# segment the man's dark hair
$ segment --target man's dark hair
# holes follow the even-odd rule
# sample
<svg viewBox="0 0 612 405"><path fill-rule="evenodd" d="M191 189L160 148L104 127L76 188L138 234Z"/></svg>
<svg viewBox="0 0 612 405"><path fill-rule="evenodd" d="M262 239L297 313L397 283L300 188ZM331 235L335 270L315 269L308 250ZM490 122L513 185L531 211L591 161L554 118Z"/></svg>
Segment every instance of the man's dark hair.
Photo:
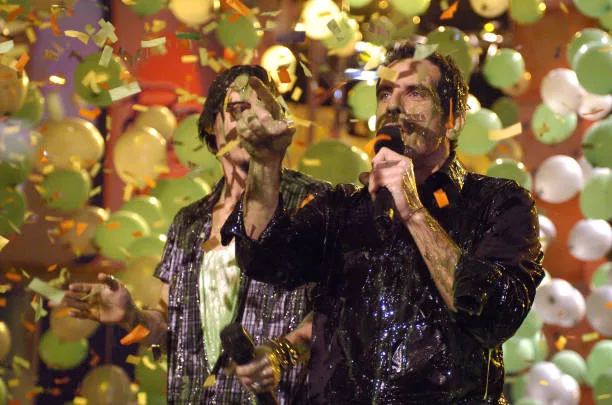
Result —
<svg viewBox="0 0 612 405"><path fill-rule="evenodd" d="M213 153L218 152L214 130L215 121L218 113L222 113L225 100L230 84L238 77L245 74L259 78L276 97L277 93L276 86L268 73L263 67L256 65L237 65L221 73L214 79L209 88L207 97L201 114L198 121L198 135L201 141L205 142L209 150Z"/></svg>
<svg viewBox="0 0 612 405"><path fill-rule="evenodd" d="M451 104L453 111L453 117L465 116L467 107L468 86L460 69L452 58L436 51L426 58L440 70L441 76L436 89L443 111L443 123L449 119ZM396 61L409 58L413 58L415 53L415 45L411 42L407 41L405 42L397 42L389 45L386 50L386 57L384 65L387 66ZM456 145L456 141L451 141L453 149Z"/></svg>

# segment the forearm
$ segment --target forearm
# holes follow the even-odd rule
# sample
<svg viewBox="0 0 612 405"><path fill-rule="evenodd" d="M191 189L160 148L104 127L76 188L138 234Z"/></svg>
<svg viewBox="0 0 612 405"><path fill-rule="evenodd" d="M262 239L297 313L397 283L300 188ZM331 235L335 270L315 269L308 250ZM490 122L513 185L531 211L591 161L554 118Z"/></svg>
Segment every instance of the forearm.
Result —
<svg viewBox="0 0 612 405"><path fill-rule="evenodd" d="M261 234L271 220L278 205L281 177L281 166L282 160L280 160L274 162L262 163L252 160L249 172L247 187L245 195L245 211L244 215L245 227L248 236L253 239L258 239Z"/></svg>
<svg viewBox="0 0 612 405"><path fill-rule="evenodd" d="M425 208L419 208L405 223L415 241L433 280L447 306L453 311L456 311L454 300L453 288L455 279L455 269L459 260L460 254L460 249L447 233Z"/></svg>
<svg viewBox="0 0 612 405"><path fill-rule="evenodd" d="M310 350L312 339L312 326L313 314L311 311L303 320L297 328L285 336L287 340L293 344L296 348L300 356L307 354Z"/></svg>
<svg viewBox="0 0 612 405"><path fill-rule="evenodd" d="M163 352L166 352L166 341L168 327L166 315L162 311L157 309L151 310L145 310L134 306L127 313L125 321L120 323L120 326L127 331L130 332L139 325L147 329L150 333L142 340L139 343L146 346L159 345Z"/></svg>

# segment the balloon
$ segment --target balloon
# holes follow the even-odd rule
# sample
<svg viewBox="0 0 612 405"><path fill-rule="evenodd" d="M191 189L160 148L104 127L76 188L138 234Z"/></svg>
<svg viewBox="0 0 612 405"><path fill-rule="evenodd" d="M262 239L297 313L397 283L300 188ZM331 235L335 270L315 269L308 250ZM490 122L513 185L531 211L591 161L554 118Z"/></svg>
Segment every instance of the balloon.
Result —
<svg viewBox="0 0 612 405"><path fill-rule="evenodd" d="M39 169L47 164L53 164L56 168L71 169L90 168L100 161L104 153L105 141L98 129L91 123L83 119L74 117L70 117L62 120L54 120L46 121L43 125L45 129L40 148L40 154L45 156L39 163Z"/></svg>
<svg viewBox="0 0 612 405"><path fill-rule="evenodd" d="M611 45L594 42L582 46L577 53L574 60L575 64L574 68L580 84L585 90L591 93L601 95L609 95L612 91L612 76L604 73L612 71L612 52Z"/></svg>
<svg viewBox="0 0 612 405"><path fill-rule="evenodd" d="M487 170L491 163L491 159L486 155L481 154L477 155L466 154L461 151L457 149L456 152L458 158L463 164L466 168L469 171L481 174L485 174Z"/></svg>
<svg viewBox="0 0 612 405"><path fill-rule="evenodd" d="M150 396L165 395L167 384L167 359L165 353L162 357L160 361L154 361L153 355L151 350L140 350L142 359L135 367L135 376L139 383L139 392L147 392L147 399L148 401Z"/></svg>
<svg viewBox="0 0 612 405"><path fill-rule="evenodd" d="M574 4L579 11L583 14L588 16L596 18L601 16L610 9L611 6L608 0L574 0Z"/></svg>
<svg viewBox="0 0 612 405"><path fill-rule="evenodd" d="M201 199L211 191L209 185L199 178L193 178L186 177L175 179L163 179L158 182L157 187L150 191L150 195L157 197L161 201L165 219L167 223L171 223L174 217L181 208Z"/></svg>
<svg viewBox="0 0 612 405"><path fill-rule="evenodd" d="M0 361L4 360L8 354L11 350L11 335L9 330L5 322L0 321Z"/></svg>
<svg viewBox="0 0 612 405"><path fill-rule="evenodd" d="M431 0L389 0L392 6L400 13L410 17L417 15L421 15L427 11L430 5Z"/></svg>
<svg viewBox="0 0 612 405"><path fill-rule="evenodd" d="M535 173L534 180L534 188L537 195L543 200L550 203L561 203L569 200L582 189L583 183L582 172L580 166L576 160L566 155L553 155L544 160Z"/></svg>
<svg viewBox="0 0 612 405"><path fill-rule="evenodd" d="M39 350L40 359L46 364L48 368L55 370L68 370L74 368L84 362L87 357L89 349L88 341L85 339L79 339L75 341L61 341L51 330L47 330L40 338L38 352Z"/></svg>
<svg viewBox="0 0 612 405"><path fill-rule="evenodd" d="M572 135L577 125L577 113L571 112L562 115L553 111L545 104L539 104L535 111L531 121L531 127L536 139L540 142L546 144L556 144L563 141Z"/></svg>
<svg viewBox="0 0 612 405"><path fill-rule="evenodd" d="M380 46L384 46L391 41L392 35L397 30L391 19L383 15L376 18L373 17L369 22L364 22L362 26L363 28L363 33L367 42Z"/></svg>
<svg viewBox="0 0 612 405"><path fill-rule="evenodd" d="M296 73L297 61L295 56L289 48L279 45L274 45L266 49L261 58L261 66L265 68L271 75L280 93L285 93L292 89L297 79ZM289 80L288 82L282 80L279 74L279 72L282 66L287 73Z"/></svg>
<svg viewBox="0 0 612 405"><path fill-rule="evenodd" d="M529 370L525 388L524 396L527 397L540 400L546 404L552 403L552 393L549 387L554 381L561 378L562 374L555 364L543 361L536 364Z"/></svg>
<svg viewBox="0 0 612 405"><path fill-rule="evenodd" d="M491 164L487 170L486 175L494 177L503 178L514 180L520 185L526 189L531 190L532 184L531 174L527 170L523 163L507 158L505 159L497 159Z"/></svg>
<svg viewBox="0 0 612 405"><path fill-rule="evenodd" d="M138 127L133 126L120 136L114 146L113 160L115 169L118 176L127 184L133 184L140 189L151 184L160 174L160 167L165 167L167 156L166 141L157 130L152 128Z"/></svg>
<svg viewBox="0 0 612 405"><path fill-rule="evenodd" d="M88 173L84 170L77 171L64 169L56 169L45 177L44 181L41 184L41 196L45 201L48 206L66 212L70 212L82 207L88 201L91 188L91 179Z"/></svg>
<svg viewBox="0 0 612 405"><path fill-rule="evenodd" d="M127 404L131 395L130 386L130 379L124 370L116 365L108 364L104 364L89 371L82 382L80 393L82 397L86 398L88 405L104 405Z"/></svg>
<svg viewBox="0 0 612 405"><path fill-rule="evenodd" d="M577 111L581 103L582 97L584 92L580 86L575 72L569 69L561 68L550 70L542 81L540 88L540 94L545 105L554 113L564 115Z"/></svg>
<svg viewBox="0 0 612 405"><path fill-rule="evenodd" d="M594 219L602 219L607 220L612 219L612 189L612 170L605 168L595 170L591 177L586 183L580 197L580 208L584 217Z"/></svg>
<svg viewBox="0 0 612 405"><path fill-rule="evenodd" d="M18 121L12 119L8 119L0 123L0 187L7 186L15 186L24 182L31 171L35 157L36 146L40 141L40 133L26 129L24 124Z"/></svg>
<svg viewBox="0 0 612 405"><path fill-rule="evenodd" d="M7 236L16 232L23 223L25 219L26 211L26 197L21 190L6 186L8 187L0 187L0 235Z"/></svg>
<svg viewBox="0 0 612 405"><path fill-rule="evenodd" d="M147 195L133 197L133 198L123 204L121 211L133 212L142 216L142 217L148 224L152 233L163 233L168 226L163 215L162 203L155 197Z"/></svg>
<svg viewBox="0 0 612 405"><path fill-rule="evenodd" d="M549 347L546 336L542 331L538 331L532 339L534 345L535 359L536 362L540 362L546 360L549 354Z"/></svg>
<svg viewBox="0 0 612 405"><path fill-rule="evenodd" d="M157 256L161 257L162 253L167 240L166 236L162 234L154 235L141 237L136 239L128 246L127 251L128 251L130 260L132 260L142 256L148 255Z"/></svg>
<svg viewBox="0 0 612 405"><path fill-rule="evenodd" d="M332 33L327 25L331 19L334 19L339 16L340 10L334 2L330 0L309 0L303 5L302 13L300 18L303 24L304 31L309 38L319 40L331 36Z"/></svg>
<svg viewBox="0 0 612 405"><path fill-rule="evenodd" d="M332 55L349 56L355 53L355 46L358 41L362 39L362 36L359 29L359 25L354 18L350 18L346 13L342 13L340 18L337 20L338 26L340 29L339 33L322 39L324 46L330 50L327 55Z"/></svg>
<svg viewBox="0 0 612 405"><path fill-rule="evenodd" d="M376 115L377 102L376 93L376 84L368 81L360 81L348 91L347 103L351 109L352 114L357 118L363 120L367 120Z"/></svg>
<svg viewBox="0 0 612 405"><path fill-rule="evenodd" d="M478 110L482 107L479 100L478 101L477 97L470 93L468 94L467 103L468 111L474 112Z"/></svg>
<svg viewBox="0 0 612 405"><path fill-rule="evenodd" d="M523 395L526 381L527 377L527 374L521 374L511 381L513 382L507 381L510 385L510 397L513 404L517 403Z"/></svg>
<svg viewBox="0 0 612 405"><path fill-rule="evenodd" d="M554 355L551 360L562 372L571 376L579 383L583 383L585 379L587 369L585 360L583 359L581 355L574 351L568 350L558 352Z"/></svg>
<svg viewBox="0 0 612 405"><path fill-rule="evenodd" d="M199 169L205 172L217 172L221 171L221 164L214 154L211 153L205 143L198 138L198 130L197 125L199 116L196 113L183 119L179 124L177 129L174 134L173 143L174 150L179 160L184 166L189 167L197 165Z"/></svg>
<svg viewBox="0 0 612 405"><path fill-rule="evenodd" d="M531 398L522 398L512 404L517 405L546 405L545 403L537 399Z"/></svg>
<svg viewBox="0 0 612 405"><path fill-rule="evenodd" d="M595 344L588 355L586 363L587 367L586 378L587 383L591 386L595 383L602 373L611 368L612 362L612 340L601 340ZM608 298L612 298L612 296L608 294ZM602 289L606 289L608 287L601 287ZM610 319L608 316L608 323L610 323Z"/></svg>
<svg viewBox="0 0 612 405"><path fill-rule="evenodd" d="M141 216L132 212L126 212L118 211L110 215L105 223L96 230L94 239L96 244L100 247L102 255L111 259L118 260L126 260L127 247L136 239L150 234L149 226Z"/></svg>
<svg viewBox="0 0 612 405"><path fill-rule="evenodd" d="M47 11L52 12L64 12L68 9L72 9L74 6L77 0L33 0L34 4L38 9Z"/></svg>
<svg viewBox="0 0 612 405"><path fill-rule="evenodd" d="M567 45L566 54L567 52L567 59L572 69L575 69L575 56L579 49L584 45L594 42L594 43L609 44L611 39L605 31L595 28L586 28L575 33L570 41Z"/></svg>
<svg viewBox="0 0 612 405"><path fill-rule="evenodd" d="M221 15L218 21L217 27L215 30L216 37L221 45L227 48L238 49L254 49L258 47L262 36L262 31L258 30L259 25L258 21L254 18L240 15L236 20L234 12L229 12Z"/></svg>
<svg viewBox="0 0 612 405"><path fill-rule="evenodd" d="M134 258L130 260L125 270L116 275L126 286L130 291L135 303L140 307L147 308L153 308L157 306L161 295L162 282L152 275L161 259L159 255L145 255Z"/></svg>
<svg viewBox="0 0 612 405"><path fill-rule="evenodd" d="M136 0L129 6L139 17L143 17L155 14L164 6L161 0Z"/></svg>
<svg viewBox="0 0 612 405"><path fill-rule="evenodd" d="M4 64L0 64L0 115L9 115L19 110L25 102L28 88L29 80L25 70L18 71Z"/></svg>
<svg viewBox="0 0 612 405"><path fill-rule="evenodd" d="M592 121L598 120L607 116L612 110L612 95L597 95L586 92L585 91L578 112L581 118Z"/></svg>
<svg viewBox="0 0 612 405"><path fill-rule="evenodd" d="M511 86L517 83L525 72L525 65L522 55L518 52L512 49L501 49L494 55L487 58L484 65L483 74L488 83L493 87L498 88L502 88Z"/></svg>
<svg viewBox="0 0 612 405"><path fill-rule="evenodd" d="M205 23L208 20L211 13L212 3L210 0L200 0L195 2L191 0L174 0L169 3L168 7L178 20L188 25L195 26Z"/></svg>
<svg viewBox="0 0 612 405"><path fill-rule="evenodd" d="M521 95L526 92L529 87L531 83L531 73L525 72L521 77L517 83L511 86L502 88L502 92L506 95L515 97Z"/></svg>
<svg viewBox="0 0 612 405"><path fill-rule="evenodd" d="M68 315L60 309L54 309L51 311L50 322L50 328L53 333L59 340L64 342L68 341L72 342L82 339L86 339L93 335L98 328L100 324L94 320L76 318Z"/></svg>
<svg viewBox="0 0 612 405"><path fill-rule="evenodd" d="M580 401L580 387L577 381L570 375L566 374L562 374L560 378L551 383L549 389L551 397L551 403L562 405L579 405Z"/></svg>
<svg viewBox="0 0 612 405"><path fill-rule="evenodd" d="M599 17L599 22L602 27L608 30L612 30L612 10L610 10ZM612 399L610 402L612 403Z"/></svg>
<svg viewBox="0 0 612 405"><path fill-rule="evenodd" d="M489 139L489 132L492 130L500 130L502 127L501 121L494 112L485 108L482 108L475 112L467 112L465 120L465 124L458 136L458 149L466 153L475 155L488 153L498 142Z"/></svg>
<svg viewBox="0 0 612 405"><path fill-rule="evenodd" d="M31 126L37 125L43 117L45 100L39 88L31 83L29 83L25 99L22 107L10 116L13 118L18 119L26 123Z"/></svg>
<svg viewBox="0 0 612 405"><path fill-rule="evenodd" d="M553 222L547 217L541 214L538 215L539 223L539 238L542 245L542 250L545 251L545 245L548 246L551 242L555 240L557 236L556 228Z"/></svg>
<svg viewBox="0 0 612 405"><path fill-rule="evenodd" d="M503 127L507 127L516 123L519 121L519 111L518 106L512 98L508 97L500 97L495 101L491 107L492 111L497 114L497 115L501 121Z"/></svg>
<svg viewBox="0 0 612 405"><path fill-rule="evenodd" d="M537 290L534 303L537 316L546 323L566 327L571 327L576 325L583 319L586 309L584 298L580 292L569 283L563 279L553 278L549 284L543 286Z"/></svg>
<svg viewBox="0 0 612 405"><path fill-rule="evenodd" d="M509 15L515 21L520 24L531 24L536 22L541 19L546 9L546 4L541 0L510 0Z"/></svg>
<svg viewBox="0 0 612 405"><path fill-rule="evenodd" d="M581 168L583 174L583 178L585 183L589 180L592 175L594 170L595 170L592 165L588 162L584 156L582 156L577 160ZM605 168L601 169L598 170L605 170Z"/></svg>
<svg viewBox="0 0 612 405"><path fill-rule="evenodd" d="M320 180L328 181L335 185L336 184L350 183L359 184L359 173L371 170L368 155L356 146L352 146L338 140L323 140L312 145L308 148L300 160L298 164L297 170Z"/></svg>
<svg viewBox="0 0 612 405"><path fill-rule="evenodd" d="M528 368L535 360L534 344L530 339L518 337L513 337L502 344L504 364L505 371L510 374L517 373Z"/></svg>
<svg viewBox="0 0 612 405"><path fill-rule="evenodd" d="M348 0L348 3L351 8L358 8L363 7L371 3L373 1L371 0Z"/></svg>
<svg viewBox="0 0 612 405"><path fill-rule="evenodd" d="M134 126L149 127L156 130L167 140L169 140L176 129L177 125L177 120L173 113L166 106L149 106L146 111L140 113L136 118L134 122Z"/></svg>
<svg viewBox="0 0 612 405"><path fill-rule="evenodd" d="M4 382L4 381L1 377L0 380L0 405L7 405L8 403L8 393L6 385Z"/></svg>
<svg viewBox="0 0 612 405"><path fill-rule="evenodd" d="M568 247L571 255L580 260L587 261L597 260L605 256L612 247L612 229L606 221L599 219L582 219L573 226L568 237Z"/></svg>
<svg viewBox="0 0 612 405"><path fill-rule="evenodd" d="M612 286L608 285L604 286L598 287L591 291L591 293L587 299L587 318L593 329L605 336L612 337L612 318L610 315L611 310L610 306L610 302L612 302Z"/></svg>
<svg viewBox="0 0 612 405"><path fill-rule="evenodd" d="M606 262L601 265L597 268L593 274L591 281L591 289L599 287L608 285L612 285L612 262Z"/></svg>
<svg viewBox="0 0 612 405"><path fill-rule="evenodd" d="M612 398L610 395L610 387L612 387L612 367L602 372L597 379L593 387L593 399L597 405L612 405Z"/></svg>
<svg viewBox="0 0 612 405"><path fill-rule="evenodd" d="M75 92L84 100L89 103L101 107L107 107L113 102L108 89L112 89L123 85L121 78L121 72L125 70L121 61L117 55L110 59L108 66L103 66L99 64L101 53L94 53L84 58L79 64L74 71L74 76L73 80ZM85 80L87 76L88 80Z"/></svg>
<svg viewBox="0 0 612 405"><path fill-rule="evenodd" d="M533 338L536 333L542 329L543 323L537 316L534 307L528 313L526 317L517 331L515 332L514 337L527 338Z"/></svg>
<svg viewBox="0 0 612 405"><path fill-rule="evenodd" d="M596 167L603 167L612 168L612 118L607 118L607 119L597 122L590 126L584 135L582 141L582 151L584 156L590 164Z"/></svg>
<svg viewBox="0 0 612 405"><path fill-rule="evenodd" d="M470 4L475 13L482 17L487 18L495 18L501 16L508 9L509 5L509 0L470 0Z"/></svg>
<svg viewBox="0 0 612 405"><path fill-rule="evenodd" d="M441 26L427 34L427 44L438 44L437 51L446 56L450 56L454 60L468 82L473 69L473 62L471 52L472 46L469 37L457 28L448 26Z"/></svg>
<svg viewBox="0 0 612 405"><path fill-rule="evenodd" d="M98 252L93 243L93 238L99 226L107 220L109 215L107 211L99 207L93 206L88 206L79 209L69 218L74 222L73 226L66 229L61 228L59 237L61 242L69 245L78 256L83 255L94 255Z"/></svg>

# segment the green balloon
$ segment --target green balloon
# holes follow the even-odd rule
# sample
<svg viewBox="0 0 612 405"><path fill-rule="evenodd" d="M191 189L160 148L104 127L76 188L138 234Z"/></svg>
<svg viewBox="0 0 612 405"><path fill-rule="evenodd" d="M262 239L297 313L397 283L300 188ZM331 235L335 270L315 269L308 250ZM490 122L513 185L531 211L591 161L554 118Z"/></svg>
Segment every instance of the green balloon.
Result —
<svg viewBox="0 0 612 405"><path fill-rule="evenodd" d="M519 400L523 395L525 389L525 385L527 380L527 374L522 374L515 379L511 384L510 389L510 397L514 402Z"/></svg>
<svg viewBox="0 0 612 405"><path fill-rule="evenodd" d="M482 108L474 112L467 112L464 126L460 132L458 138L458 149L463 152L469 154L474 155L487 154L498 142L489 139L489 131L502 129L502 123L495 113L485 108Z"/></svg>
<svg viewBox="0 0 612 405"><path fill-rule="evenodd" d="M12 115L12 118L18 119L30 126L33 126L38 124L42 118L44 111L45 100L40 90L30 82L28 85L28 91L24 103L20 109Z"/></svg>
<svg viewBox="0 0 612 405"><path fill-rule="evenodd" d="M611 390L612 384L612 366L601 373L597 379L593 387L593 398L596 404L597 405L612 405L612 394Z"/></svg>
<svg viewBox="0 0 612 405"><path fill-rule="evenodd" d="M88 173L84 170L77 171L65 169L57 169L47 175L41 185L42 189L41 196L46 202L48 206L66 212L73 211L84 206L89 198L89 194L91 190L91 179Z"/></svg>
<svg viewBox="0 0 612 405"><path fill-rule="evenodd" d="M551 145L562 142L571 136L575 130L577 125L577 114L573 112L566 114L559 114L552 111L549 107L542 103L536 109L532 117L531 124L531 128L537 140L542 143Z"/></svg>
<svg viewBox="0 0 612 405"><path fill-rule="evenodd" d="M531 175L527 170L523 163L509 158L499 158L492 162L487 170L486 175L493 177L504 178L514 180L520 185L526 189L531 191L532 185L532 180Z"/></svg>
<svg viewBox="0 0 612 405"><path fill-rule="evenodd" d="M355 35L356 28L350 25L349 20L346 15L342 15L344 16L338 21L338 25L342 34L339 37L335 35L331 35L323 39L322 38L322 42L327 49L334 49L343 48L350 44L353 39L354 39Z"/></svg>
<svg viewBox="0 0 612 405"><path fill-rule="evenodd" d="M573 70L575 67L575 58L577 53L582 46L591 43L597 43L606 44L610 43L610 36L603 30L595 28L586 28L575 33L567 46L567 59Z"/></svg>
<svg viewBox="0 0 612 405"><path fill-rule="evenodd" d="M109 92L105 87L112 89L123 85L120 75L123 69L122 65L118 62L119 58L112 58L107 66L102 66L98 64L102 53L95 53L84 58L75 69L74 74L74 88L76 93L87 102L100 107L106 107L113 103ZM93 71L97 77L106 76L108 79L102 83L104 87L99 86L99 92L94 92L91 85L83 85L83 79Z"/></svg>
<svg viewBox="0 0 612 405"><path fill-rule="evenodd" d="M535 352L535 362L538 362L546 360L549 354L549 348L547 340L545 334L540 331L535 334L533 341Z"/></svg>
<svg viewBox="0 0 612 405"><path fill-rule="evenodd" d="M348 0L348 3L350 7L357 8L363 7L371 3L374 0Z"/></svg>
<svg viewBox="0 0 612 405"><path fill-rule="evenodd" d="M584 135L582 141L582 153L590 164L595 167L605 167L612 168L612 118L609 118L599 121L590 126Z"/></svg>
<svg viewBox="0 0 612 405"><path fill-rule="evenodd" d="M574 4L581 13L590 17L597 18L601 16L610 9L612 4L607 0L574 0Z"/></svg>
<svg viewBox="0 0 612 405"><path fill-rule="evenodd" d="M215 31L218 40L222 46L229 48L239 48L240 44L242 49L254 49L258 47L261 39L260 31L255 28L259 25L256 19L240 15L236 20L233 12L222 14L218 21L217 27Z"/></svg>
<svg viewBox="0 0 612 405"><path fill-rule="evenodd" d="M610 10L599 17L599 22L602 27L608 30L612 30L612 10Z"/></svg>
<svg viewBox="0 0 612 405"><path fill-rule="evenodd" d="M612 340L602 340L597 342L588 355L586 363L587 368L586 375L586 383L591 386L592 386L604 372L612 367Z"/></svg>
<svg viewBox="0 0 612 405"><path fill-rule="evenodd" d="M97 228L94 238L95 243L100 249L102 255L111 259L126 261L127 257L126 253L129 246L138 238L147 236L151 233L147 222L138 214L132 212L122 211L117 211L109 216L108 220Z"/></svg>
<svg viewBox="0 0 612 405"><path fill-rule="evenodd" d="M448 26L441 26L427 34L427 44L438 44L437 51L446 56L450 56L455 62L461 71L466 81L469 82L473 68L473 61L471 53L472 46L468 36L457 28Z"/></svg>
<svg viewBox="0 0 612 405"><path fill-rule="evenodd" d="M505 48L500 50L493 56L487 58L484 65L483 72L485 78L491 86L499 89L509 87L517 83L521 78L525 71L525 65L522 55L518 52L512 49Z"/></svg>
<svg viewBox="0 0 612 405"><path fill-rule="evenodd" d="M170 225L166 223L161 202L155 197L147 195L142 195L134 197L122 205L121 211L129 211L140 215L148 224L152 233L164 233L165 229Z"/></svg>
<svg viewBox="0 0 612 405"><path fill-rule="evenodd" d="M595 171L586 183L580 195L579 201L581 210L585 218L611 220L612 216L612 171L601 169Z"/></svg>
<svg viewBox="0 0 612 405"><path fill-rule="evenodd" d="M142 17L152 15L158 12L163 6L163 2L160 0L136 0L130 7L138 16Z"/></svg>
<svg viewBox="0 0 612 405"><path fill-rule="evenodd" d="M39 344L39 354L42 361L46 364L48 368L56 370L68 370L76 367L85 361L87 357L89 349L88 341L84 338L74 341L61 341L53 334L51 330L47 330L40 339Z"/></svg>
<svg viewBox="0 0 612 405"><path fill-rule="evenodd" d="M430 5L431 0L390 0L391 5L400 13L406 16L410 16L421 15L427 11Z"/></svg>
<svg viewBox="0 0 612 405"><path fill-rule="evenodd" d="M26 129L22 123L12 119L8 119L0 123L0 130L2 134L0 137L0 187L13 186L23 183L27 178L32 169L36 146L40 140L40 133ZM9 128L18 128L17 132Z"/></svg>
<svg viewBox="0 0 612 405"><path fill-rule="evenodd" d="M513 404L515 405L546 405L545 403L537 399L533 398L522 398L520 399Z"/></svg>
<svg viewBox="0 0 612 405"><path fill-rule="evenodd" d="M159 180L156 187L150 191L150 195L157 197L161 201L164 214L167 222L171 223L174 217L181 208L201 199L211 191L210 186L202 180L198 178L183 177L176 179L165 179Z"/></svg>
<svg viewBox="0 0 612 405"><path fill-rule="evenodd" d="M135 368L135 376L139 383L139 392L147 392L147 404L149 404L149 397L152 396L154 397L159 396L165 392L167 385L167 359L165 354L161 357L160 361L156 362L153 357L151 349L141 352L143 362L142 360ZM151 365L155 367L153 369L149 367Z"/></svg>
<svg viewBox="0 0 612 405"><path fill-rule="evenodd" d="M6 186L4 187L0 187L0 235L6 236L17 232L25 220L26 208L26 198L23 192L17 189Z"/></svg>
<svg viewBox="0 0 612 405"><path fill-rule="evenodd" d="M530 339L517 337L513 337L502 344L505 372L511 374L516 373L526 369L534 363L535 359L535 353L533 341Z"/></svg>
<svg viewBox="0 0 612 405"><path fill-rule="evenodd" d="M82 381L80 395L86 399L88 405L127 404L131 396L130 383L129 377L123 368L113 364L106 364L96 367L90 370Z"/></svg>
<svg viewBox="0 0 612 405"><path fill-rule="evenodd" d="M8 391L3 379L1 377L0 380L0 405L7 405L8 403Z"/></svg>
<svg viewBox="0 0 612 405"><path fill-rule="evenodd" d="M557 353L550 359L562 372L571 376L580 384L584 383L587 368L584 360L581 355L574 351L569 350L565 350Z"/></svg>
<svg viewBox="0 0 612 405"><path fill-rule="evenodd" d="M363 120L367 120L376 115L377 102L376 93L376 84L368 81L360 81L348 91L347 103L350 108L353 115L357 118Z"/></svg>
<svg viewBox="0 0 612 405"><path fill-rule="evenodd" d="M532 24L541 19L546 9L545 3L541 0L510 0L509 13L510 17L519 24Z"/></svg>
<svg viewBox="0 0 612 405"><path fill-rule="evenodd" d="M519 328L515 333L514 337L529 338L533 338L541 329L544 323L536 316L535 312L532 308L528 313L527 316Z"/></svg>
<svg viewBox="0 0 612 405"><path fill-rule="evenodd" d="M179 160L184 166L189 167L196 165L198 169L204 172L218 172L221 168L221 164L214 154L211 153L205 143L198 138L198 124L199 114L193 114L183 119L179 124L173 135L173 148Z"/></svg>
<svg viewBox="0 0 612 405"><path fill-rule="evenodd" d="M593 274L591 281L591 289L607 285L612 285L612 262L606 262L601 265L597 268Z"/></svg>
<svg viewBox="0 0 612 405"><path fill-rule="evenodd" d="M378 18L374 18L362 25L363 29L363 34L365 38L365 41L380 46L384 46L392 40L393 34L397 31L393 22L386 16L379 16Z"/></svg>
<svg viewBox="0 0 612 405"><path fill-rule="evenodd" d="M355 146L351 146L339 140L324 140L311 145L306 151L300 160L298 164L297 170L320 180L328 181L335 185L348 183L359 184L359 174L370 170L370 164L367 154Z"/></svg>
<svg viewBox="0 0 612 405"><path fill-rule="evenodd" d="M516 123L519 121L519 109L517 104L512 98L508 97L500 97L495 101L491 107L492 111L497 114L502 123L502 127L507 127Z"/></svg>
<svg viewBox="0 0 612 405"><path fill-rule="evenodd" d="M575 66L574 69L580 84L584 89L593 94L604 95L612 94L612 75L608 73L612 71L612 50L610 44L605 44L594 42L581 47L575 56L574 62Z"/></svg>
<svg viewBox="0 0 612 405"><path fill-rule="evenodd" d="M153 235L140 237L135 240L128 246L127 251L128 251L130 260L143 256L152 256L161 257L163 253L163 250L167 240L167 236L163 235Z"/></svg>

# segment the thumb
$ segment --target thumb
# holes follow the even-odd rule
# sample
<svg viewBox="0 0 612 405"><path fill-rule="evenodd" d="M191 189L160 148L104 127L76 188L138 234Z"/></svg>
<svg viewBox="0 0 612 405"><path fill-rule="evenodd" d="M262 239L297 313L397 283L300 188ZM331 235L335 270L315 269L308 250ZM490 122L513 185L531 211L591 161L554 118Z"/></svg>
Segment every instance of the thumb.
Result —
<svg viewBox="0 0 612 405"><path fill-rule="evenodd" d="M236 362L232 360L229 364L224 370L224 374L227 376L230 376L235 374L236 372L237 363Z"/></svg>

